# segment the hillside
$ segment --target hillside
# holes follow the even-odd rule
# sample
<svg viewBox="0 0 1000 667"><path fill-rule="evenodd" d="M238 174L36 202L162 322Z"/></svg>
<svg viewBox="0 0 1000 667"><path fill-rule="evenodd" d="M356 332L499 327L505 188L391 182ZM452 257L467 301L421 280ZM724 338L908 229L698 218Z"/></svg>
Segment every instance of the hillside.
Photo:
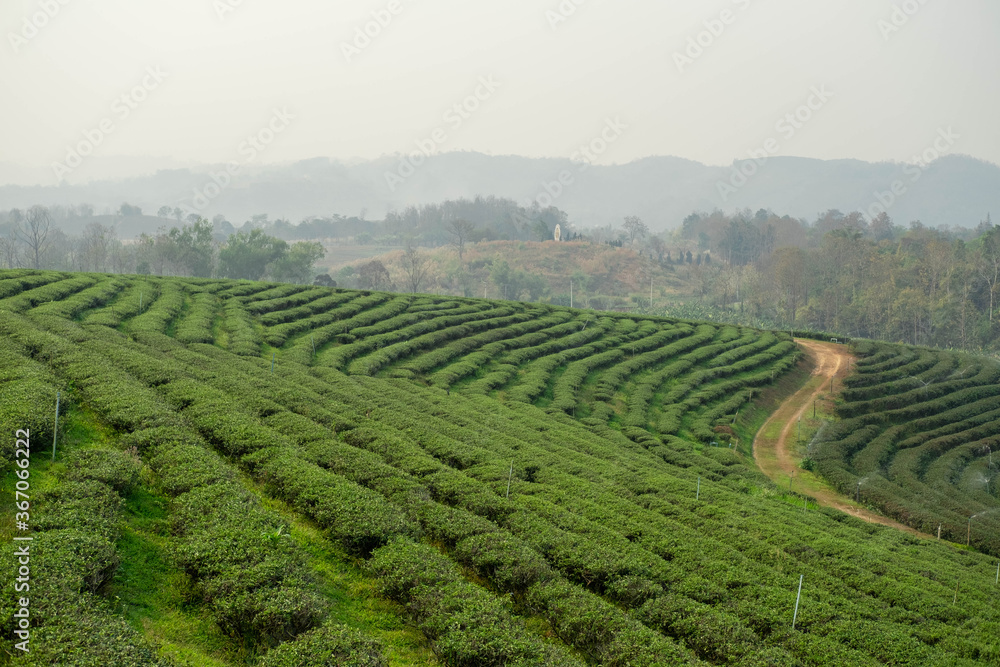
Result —
<svg viewBox="0 0 1000 667"><path fill-rule="evenodd" d="M579 241L557 243L532 241L489 241L466 245L461 262L454 247L443 247L423 251L427 261L427 274L422 289L433 293L504 298L504 289L508 299L537 300L543 293L551 303L569 306L572 288L575 306L601 310L630 309L649 306L650 290L656 305L668 300L688 299L699 291L699 281L717 273L699 266L662 264L631 248ZM397 250L351 262L347 271L342 263L338 269L330 268L330 273L344 286L357 285L357 270L370 259L377 259L387 267L396 286L405 285L407 280L401 261L403 251ZM509 270L502 274L504 262Z"/></svg>
<svg viewBox="0 0 1000 667"><path fill-rule="evenodd" d="M630 215L640 215L654 231L677 228L692 211L768 209L807 219L829 209L868 211L879 193L889 192L898 180L903 192L891 206L891 217L905 225L915 219L932 226L975 227L989 211L1000 211L1000 166L962 155L945 155L920 170L901 163L870 163L857 160L824 160L774 156L735 192L720 192L720 184L729 184L742 161L726 166L713 166L671 156L650 157L623 164L600 165L555 158L532 158L464 152L434 154L401 183L390 186L385 175L398 173L400 156L346 163L321 157L285 165L246 167L232 185L208 201L195 196L214 184L210 174L226 169L224 164L177 169L171 164L155 172L148 164L129 171L129 178L52 186L32 185L0 185L0 209L91 203L99 211L116 210L124 200L153 212L165 204L210 218L221 213L236 224L261 213L294 220L337 213L354 216L363 210L380 219L389 210L477 195L508 197L528 206L540 197L543 208L550 203L567 213L577 227L601 227ZM568 185L548 203L546 185L557 183L563 171L569 175Z"/></svg>
<svg viewBox="0 0 1000 667"><path fill-rule="evenodd" d="M973 550L868 524L777 488L746 459L747 439L771 403L794 390L809 374L789 336L720 325L592 312L536 304L230 281L8 271L0 273L0 348L4 357L0 409L6 459L4 538L31 536L30 649L13 664L142 665L314 665L319 655L337 665L991 665L1000 660L1000 611L995 603L995 559ZM13 616L26 607L7 584L0 600L4 655L16 654ZM50 461L56 391L62 403L54 464ZM3 572L16 572L12 547L0 555Z"/></svg>
<svg viewBox="0 0 1000 667"><path fill-rule="evenodd" d="M992 450L1000 448L1000 365L971 355L879 343L866 342L856 347L860 355L856 374L844 381L847 385L838 412L843 419L819 436L813 448L820 471L845 494L862 497L886 514L928 534L935 534L956 542L969 543L1000 557L1000 491L996 488L1000 451L994 464Z"/></svg>

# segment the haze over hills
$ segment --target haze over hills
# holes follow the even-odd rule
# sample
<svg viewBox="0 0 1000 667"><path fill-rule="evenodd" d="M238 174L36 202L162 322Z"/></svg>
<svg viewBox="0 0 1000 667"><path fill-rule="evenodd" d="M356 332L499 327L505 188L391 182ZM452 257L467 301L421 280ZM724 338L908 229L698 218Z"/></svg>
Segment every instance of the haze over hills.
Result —
<svg viewBox="0 0 1000 667"><path fill-rule="evenodd" d="M567 212L572 223L583 228L618 223L626 215L640 215L654 231L675 228L692 211L764 209L811 220L827 209L875 211L880 197L898 225L918 220L930 226L974 227L990 212L1000 211L1000 165L961 155L946 155L924 166L890 162L871 163L858 160L822 160L793 157L770 157L763 165L741 160L728 167L710 166L678 157L650 157L619 165L591 165L566 159L487 155L475 152L453 152L432 156L412 170L402 166L399 156L386 156L373 161L344 162L321 157L283 165L244 166L228 185L217 189L211 174L224 184L228 177L221 165L170 169L124 179L110 179L55 186L0 185L0 209L45 205L91 203L98 213L115 209L125 200L151 214L164 204L209 217L221 212L236 225L261 212L296 222L308 216L356 215L364 211L370 219L381 218L386 211L461 197L492 195L555 206ZM734 174L737 167L752 175L744 180ZM0 173L12 174L8 164Z"/></svg>

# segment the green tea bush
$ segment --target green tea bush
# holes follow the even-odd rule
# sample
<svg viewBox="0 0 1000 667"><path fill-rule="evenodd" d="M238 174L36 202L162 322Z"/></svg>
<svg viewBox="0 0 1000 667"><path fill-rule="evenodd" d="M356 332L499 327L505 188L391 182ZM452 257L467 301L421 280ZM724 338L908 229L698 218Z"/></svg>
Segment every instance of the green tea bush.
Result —
<svg viewBox="0 0 1000 667"><path fill-rule="evenodd" d="M268 652L259 663L259 667L388 667L389 663L383 654L383 647L379 641L367 637L359 631L340 625L331 623L302 634L292 641L286 642Z"/></svg>

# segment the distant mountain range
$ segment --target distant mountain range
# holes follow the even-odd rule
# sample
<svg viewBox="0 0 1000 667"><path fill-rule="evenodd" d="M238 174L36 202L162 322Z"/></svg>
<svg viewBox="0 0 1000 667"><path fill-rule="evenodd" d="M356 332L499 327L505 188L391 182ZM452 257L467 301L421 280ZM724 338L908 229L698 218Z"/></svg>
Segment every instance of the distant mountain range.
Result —
<svg viewBox="0 0 1000 667"><path fill-rule="evenodd" d="M321 157L280 166L244 166L233 176L223 166L171 169L131 178L54 186L0 185L0 210L37 205L92 203L98 213L114 211L123 202L141 206L148 216L165 204L211 217L220 212L236 225L260 213L297 222L307 216L358 215L364 211L369 219L380 219L387 210L477 195L509 197L523 204L532 200L562 208L577 227L616 225L627 215L640 215L654 231L676 227L693 211L765 209L810 220L828 209L877 213L880 199L897 225L916 220L933 226L973 227L989 214L1000 215L1000 166L965 156L944 156L924 167L899 163L771 157L762 166L748 160L727 167L709 166L677 157L650 157L622 165L590 166L564 159L493 156L469 151L431 156L415 167L396 157L346 163ZM736 171L751 175L745 181ZM12 173L8 164L0 173Z"/></svg>

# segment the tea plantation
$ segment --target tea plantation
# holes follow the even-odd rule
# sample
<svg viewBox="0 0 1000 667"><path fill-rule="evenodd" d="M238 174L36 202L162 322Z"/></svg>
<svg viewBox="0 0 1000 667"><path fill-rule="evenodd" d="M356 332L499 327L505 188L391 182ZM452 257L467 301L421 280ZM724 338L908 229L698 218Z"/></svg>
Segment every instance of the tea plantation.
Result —
<svg viewBox="0 0 1000 667"><path fill-rule="evenodd" d="M969 543L983 551L1000 557L1000 494L997 487L1000 464L1000 364L956 353L867 342L857 345L860 358L838 410L842 420L822 434L814 449L820 472L845 494L860 497L883 513L924 532L964 544Z"/></svg>
<svg viewBox="0 0 1000 667"><path fill-rule="evenodd" d="M397 665L1000 665L1000 615L995 558L978 550L868 524L777 489L740 452L733 427L738 415L795 369L799 354L787 334L518 303L228 281L0 271L0 427L5 465L0 659L23 665ZM988 414L958 412L972 397L925 416L910 389L947 404L964 378L983 388L991 371L972 358L913 365L924 351L860 347L859 375L845 397L844 416L872 437L823 462L849 486L861 469L854 453L882 434L911 423L906 408L928 421L896 438L942 438L950 424ZM16 537L30 536L30 653L16 649L15 616L25 608L14 589ZM997 498L964 489L974 452L951 481L983 510ZM62 406L55 463L51 463L56 391ZM920 456L908 473L926 485L934 478ZM834 424L825 449L853 434ZM30 460L16 441L18 428L30 432ZM941 383L905 387L895 374ZM31 500L16 508L14 488L25 489ZM912 511L955 512L929 502ZM972 547L989 547L984 529Z"/></svg>

